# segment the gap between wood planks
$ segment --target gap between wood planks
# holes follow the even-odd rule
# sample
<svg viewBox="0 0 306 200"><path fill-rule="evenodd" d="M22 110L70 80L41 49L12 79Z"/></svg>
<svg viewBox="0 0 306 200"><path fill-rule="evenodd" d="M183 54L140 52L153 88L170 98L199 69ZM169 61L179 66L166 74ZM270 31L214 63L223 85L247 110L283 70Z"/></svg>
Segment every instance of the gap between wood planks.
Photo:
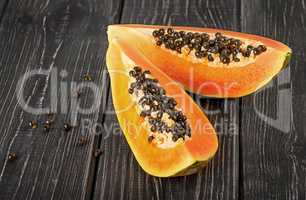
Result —
<svg viewBox="0 0 306 200"><path fill-rule="evenodd" d="M91 174L92 178L93 179L88 178L88 184L86 185L90 186L90 190L89 192L88 199L94 199L95 189L96 187L98 170L100 158L102 156L99 156L95 159L93 159L92 158L94 167L93 166L93 171L89 176L89 178ZM106 98L102 101L103 103L103 113L101 119L101 124L103 124L105 119L105 111L106 111L109 99L110 91L109 93L110 87L110 78L107 70L104 70L103 79L105 76L105 80L106 80L104 84L105 86L103 91L102 98L104 97ZM118 17L117 23L121 23L122 16L123 12L124 4L125 0L120 0L119 15L119 19ZM97 149L101 149L102 138L102 134L101 133L98 137L97 142Z"/></svg>
<svg viewBox="0 0 306 200"><path fill-rule="evenodd" d="M239 98L239 102L238 107L239 110L238 115L239 116L238 123L238 145L238 173L238 199L240 200L244 199L243 178L243 159L242 152L243 154L242 145L242 136L241 132L242 128L241 124L242 120L241 121L242 111L242 98ZM238 31L242 32L242 10L241 3L242 5L242 0L237 0L237 9L239 12L237 26Z"/></svg>

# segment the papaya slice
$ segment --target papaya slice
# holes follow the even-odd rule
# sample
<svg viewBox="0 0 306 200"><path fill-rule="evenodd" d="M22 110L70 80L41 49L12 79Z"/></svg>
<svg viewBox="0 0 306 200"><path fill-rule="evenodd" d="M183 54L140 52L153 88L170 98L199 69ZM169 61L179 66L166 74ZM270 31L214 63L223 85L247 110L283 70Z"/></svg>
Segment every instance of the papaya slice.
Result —
<svg viewBox="0 0 306 200"><path fill-rule="evenodd" d="M125 42L115 38L110 41L108 49L106 60L111 82L111 88L114 107L120 126L135 157L142 168L148 173L154 176L160 177L181 176L194 173L205 166L210 159L212 159L218 148L218 140L214 128L201 110L181 87L167 75L158 68L157 68L137 49ZM170 120L171 113L166 120L165 118L167 113L162 114L159 122L166 126L171 127L170 132L163 130L161 125L156 127L162 129L157 131L152 129L150 120L155 119L152 112L150 117L144 117L139 98L147 92L148 94L147 99L150 97L163 100L158 100L160 104L152 103L151 109L156 105L163 105L159 108L166 110L171 107L170 104L161 104L166 99L170 99L175 102L172 107L172 112L181 114L180 121ZM172 125L183 122L185 132L180 132L180 137L173 138L178 132L170 133L175 130ZM148 88L146 84L153 83L155 93L148 92L143 88ZM148 73L151 78L145 78ZM156 91L162 91L162 93L156 93ZM143 85L137 84L142 83Z"/></svg>
<svg viewBox="0 0 306 200"><path fill-rule="evenodd" d="M166 43L162 44L165 37L161 39L154 35L156 31L162 29L166 32L169 27L163 26L135 25L129 24L111 25L108 28L108 37L110 42L114 38L119 38L134 46L136 49L154 65L159 68L170 77L181 84L189 91L210 97L223 98L239 97L247 95L254 92L265 85L282 69L287 66L291 56L291 49L287 46L277 41L267 38L255 35L216 29L172 26L171 29L178 35L171 35L170 41L181 36L178 33L195 35L206 34L211 38L216 38L218 33L227 38L225 41L238 40L240 43L236 58L234 54L227 57L222 58L220 49L224 48L224 46L218 46L219 50L216 54L221 56L212 57L209 52L216 51L208 45L207 49L201 50L204 55L196 54L196 44L186 49L188 42L177 50L175 45L173 48ZM243 48L246 49L250 46L253 50L243 52ZM258 47L263 47L263 52L258 52ZM183 35L181 43L177 38L179 46L183 41ZM204 46L203 41L200 45Z"/></svg>

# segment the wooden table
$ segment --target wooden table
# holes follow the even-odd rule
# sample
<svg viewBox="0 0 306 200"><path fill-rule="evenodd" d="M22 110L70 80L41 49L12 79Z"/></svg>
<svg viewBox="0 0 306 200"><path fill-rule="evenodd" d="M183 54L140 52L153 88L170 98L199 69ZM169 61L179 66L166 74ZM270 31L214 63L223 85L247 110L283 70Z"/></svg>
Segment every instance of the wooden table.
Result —
<svg viewBox="0 0 306 200"><path fill-rule="evenodd" d="M60 0L56 1L44 0L0 0L0 7L0 188L0 199L173 199L280 199L306 199L306 90L306 5L306 0L287 1L283 0L181 0L150 0ZM197 174L185 177L173 178L156 178L144 173L137 163L118 127L116 116L112 114L113 108L105 62L105 54L108 43L106 37L107 24L130 23L179 25L221 28L267 36L288 44L294 51L289 67L271 81L269 85L254 94L241 98L224 100L220 99L210 99L194 95L217 129L220 143L220 148L216 156L206 169ZM94 113L78 116L78 120L87 119L104 125L101 134L89 134L77 127L66 133L61 128L64 122L69 119L70 111L61 113L59 104L56 123L49 133L44 132L41 124L46 116L29 114L18 102L18 82L25 73L35 69L46 72L47 76L34 76L26 84L23 93L26 103L36 108L49 106L51 97L50 90L51 84L48 78L53 69L66 70L67 74L58 77L58 83L82 82L83 74L90 74L102 95L101 105ZM94 97L89 91L83 91L80 97L82 107L89 106ZM39 128L31 129L28 124L30 120L36 120ZM97 148L103 150L102 155L95 157L92 152ZM15 153L18 158L13 161L7 160L10 153ZM79 140L83 136L88 143L81 145ZM117 134L106 134L109 127Z"/></svg>

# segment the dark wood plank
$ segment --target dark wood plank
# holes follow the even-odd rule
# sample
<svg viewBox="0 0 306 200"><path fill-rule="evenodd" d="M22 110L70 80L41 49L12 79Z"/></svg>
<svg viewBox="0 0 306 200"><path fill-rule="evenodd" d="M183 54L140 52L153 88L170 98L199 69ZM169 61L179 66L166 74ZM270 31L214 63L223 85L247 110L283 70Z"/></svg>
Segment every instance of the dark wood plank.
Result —
<svg viewBox="0 0 306 200"><path fill-rule="evenodd" d="M1 19L5 10L6 7L9 0L0 0L0 22L1 20Z"/></svg>
<svg viewBox="0 0 306 200"><path fill-rule="evenodd" d="M65 121L69 121L70 117L75 111L75 107L71 106L67 111L62 111L64 103L59 101L60 95L64 95L64 89L57 91L58 97L58 112L55 123L49 133L44 133L41 125L47 116L28 113L18 104L16 91L18 81L23 77L24 73L34 69L39 70L46 70L47 76L35 76L25 84L23 95L30 106L37 107L43 107L50 106L51 95L50 90L51 84L59 89L61 84L66 84L69 89L72 83L82 83L83 74L88 73L93 77L93 82L97 87L95 91L83 89L79 99L81 107L89 107L94 101L93 92L104 91L103 76L105 53L107 42L105 30L108 24L118 22L121 1L96 1L92 0L82 1L56 1L42 0L20 1L10 0L0 27L0 120L0 199L82 199L90 197L92 176L94 166L92 152L95 147L95 136L87 131L83 131L81 126L74 128L68 133L63 132L62 128ZM77 115L79 125L81 120L86 119L96 122L99 116L99 110L103 114L103 104L91 113ZM57 69L60 75L63 70L67 70L67 76L58 76L58 81L52 81L51 71ZM39 127L33 130L28 127L28 120L36 119L39 123ZM82 135L88 140L88 144L83 146L78 145L78 140ZM18 159L12 162L7 159L10 152L16 152ZM69 90L67 102L74 99Z"/></svg>
<svg viewBox="0 0 306 200"><path fill-rule="evenodd" d="M0 0L0 23L3 16L5 10L8 2L8 0Z"/></svg>
<svg viewBox="0 0 306 200"><path fill-rule="evenodd" d="M242 30L248 32L264 35L286 43L293 49L293 55L290 67L285 70L267 86L256 94L243 98L242 104L241 129L243 160L243 199L305 199L306 173L305 161L306 146L305 127L306 109L306 94L305 89L306 81L305 77L306 73L306 43L305 38L306 32L305 25L306 13L305 0L300 1L242 1Z"/></svg>
<svg viewBox="0 0 306 200"><path fill-rule="evenodd" d="M99 161L97 176L96 189L94 195L94 199L238 199L238 161L239 157L238 152L239 144L238 140L239 100L219 100L202 98L198 96L194 96L217 128L220 142L220 148L214 160L210 163L206 169L197 174L186 177L172 178L156 178L147 174L139 167L124 138L121 132L115 115L111 113L113 109L111 95L108 106L109 112L106 116L104 124L105 128L105 136L101 142L101 146L104 150L104 154ZM239 1L216 1L210 0L198 1L194 0L180 1L140 1L132 0L130 1L125 1L121 23L169 24L174 25L187 25L194 26L224 28L234 30L239 30L239 14L240 12ZM113 132L106 131L111 129Z"/></svg>

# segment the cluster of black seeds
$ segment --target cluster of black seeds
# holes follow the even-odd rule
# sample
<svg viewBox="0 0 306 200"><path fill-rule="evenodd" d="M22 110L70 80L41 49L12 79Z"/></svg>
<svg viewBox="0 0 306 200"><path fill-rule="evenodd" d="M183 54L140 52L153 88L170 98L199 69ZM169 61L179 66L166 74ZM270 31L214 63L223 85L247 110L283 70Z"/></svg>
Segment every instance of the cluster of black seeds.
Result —
<svg viewBox="0 0 306 200"><path fill-rule="evenodd" d="M252 52L256 56L267 50L264 45L258 45L256 48L249 44L246 48L242 48L242 43L239 39L225 37L220 32L215 33L215 37L212 39L209 34L205 33L190 32L180 31L176 31L172 28L164 29L162 28L158 30L154 30L152 34L156 40L156 45L160 46L164 44L165 48L181 53L183 47L187 47L190 51L195 49L195 56L198 58L203 58L207 57L207 60L211 62L214 61L214 57L212 55L214 54L219 56L220 60L223 64L229 64L231 61L238 62L241 60L237 56L240 52L243 57L249 57Z"/></svg>
<svg viewBox="0 0 306 200"><path fill-rule="evenodd" d="M136 66L128 73L131 77L135 78L135 82L132 82L128 90L130 94L132 94L138 91L143 91L144 96L139 99L138 104L143 108L148 107L148 109L142 109L140 115L142 117L146 117L150 125L151 132L155 132L157 131L161 133L166 132L172 134L172 140L176 141L180 138L185 139L185 136L191 137L191 130L187 122L187 119L183 112L176 109L177 103L173 97L166 96L166 92L163 88L158 85L158 81L157 79L146 77L151 72L146 70L142 71L140 67ZM167 113L174 123L170 128L162 119L164 113ZM148 139L149 143L155 138L151 135ZM152 113L158 113L154 117Z"/></svg>

